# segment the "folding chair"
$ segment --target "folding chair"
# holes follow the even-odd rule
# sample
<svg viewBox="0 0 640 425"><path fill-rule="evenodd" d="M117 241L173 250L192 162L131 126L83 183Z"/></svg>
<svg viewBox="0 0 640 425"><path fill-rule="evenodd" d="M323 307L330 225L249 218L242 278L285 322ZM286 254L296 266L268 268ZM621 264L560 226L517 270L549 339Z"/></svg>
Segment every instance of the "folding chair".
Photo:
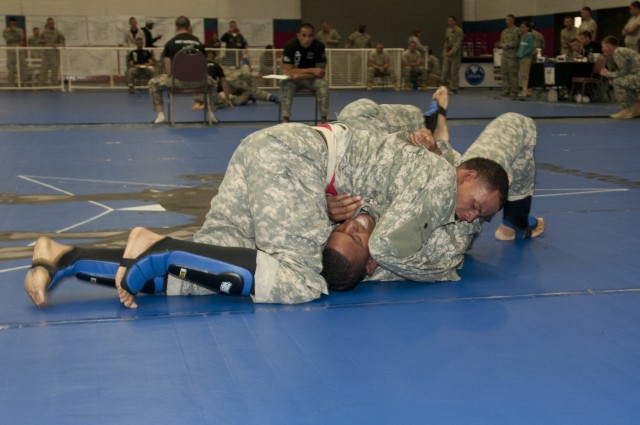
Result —
<svg viewBox="0 0 640 425"><path fill-rule="evenodd" d="M170 124L174 125L173 104L173 96L177 94L200 94L204 95L204 107L205 120L210 125L212 124L209 106L210 101L208 93L209 85L208 85L207 62L206 57L198 50L190 48L185 48L177 53L173 58L171 70L171 86L169 89L169 101L168 103Z"/></svg>
<svg viewBox="0 0 640 425"><path fill-rule="evenodd" d="M602 81L599 74L604 67L606 62L604 55L601 55L594 63L591 76L587 77L571 77L571 90L569 99L570 103L574 101L574 90L577 84L581 84L580 94L581 92L581 98L584 98L585 92L589 86L593 86L593 90L592 93L599 97L599 86ZM606 92L609 96L608 90ZM598 100L597 98L593 100Z"/></svg>

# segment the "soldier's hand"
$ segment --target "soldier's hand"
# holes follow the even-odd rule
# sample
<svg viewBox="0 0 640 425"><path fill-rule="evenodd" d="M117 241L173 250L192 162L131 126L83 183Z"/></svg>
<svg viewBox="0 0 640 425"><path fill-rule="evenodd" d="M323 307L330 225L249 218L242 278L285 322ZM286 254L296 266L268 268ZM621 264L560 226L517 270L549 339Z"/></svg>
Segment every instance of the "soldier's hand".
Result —
<svg viewBox="0 0 640 425"><path fill-rule="evenodd" d="M438 150L435 138L430 130L423 128L414 132L407 137L407 141L414 146L418 146L423 147L432 152L436 152Z"/></svg>
<svg viewBox="0 0 640 425"><path fill-rule="evenodd" d="M347 192L346 194L330 195L326 195L329 218L334 222L341 222L351 218L358 208L364 205L365 203L361 196L353 196Z"/></svg>

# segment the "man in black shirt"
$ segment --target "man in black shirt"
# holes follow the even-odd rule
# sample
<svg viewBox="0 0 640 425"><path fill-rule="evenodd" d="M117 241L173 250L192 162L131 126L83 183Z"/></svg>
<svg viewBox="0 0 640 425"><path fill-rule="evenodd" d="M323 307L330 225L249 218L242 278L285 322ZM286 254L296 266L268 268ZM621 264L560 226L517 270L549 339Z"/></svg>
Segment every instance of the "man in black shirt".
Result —
<svg viewBox="0 0 640 425"><path fill-rule="evenodd" d="M158 113L153 123L161 123L166 121L164 113L163 98L163 91L169 88L172 83L171 74L172 60L181 49L190 48L198 50L204 54L204 46L199 39L191 34L190 23L189 19L184 16L180 16L175 20L176 31L176 35L166 43L162 55L162 59L165 71L166 72L151 79L149 83L149 89L154 111ZM215 80L208 76L209 117L210 121L217 122L214 112L215 110L215 105L212 100L217 93ZM188 88L196 83L189 83L176 80L175 85L180 88Z"/></svg>
<svg viewBox="0 0 640 425"><path fill-rule="evenodd" d="M589 31L584 31L578 34L578 39L582 45L582 54L584 57L588 57L594 53L602 54L602 49L599 43L593 42L591 34Z"/></svg>
<svg viewBox="0 0 640 425"><path fill-rule="evenodd" d="M281 81L281 100L282 122L289 122L291 107L296 88L305 87L315 91L321 116L321 122L326 124L329 106L329 90L327 81L324 79L326 62L325 46L315 39L314 28L311 24L303 23L295 39L290 40L284 47L281 70L290 78Z"/></svg>
<svg viewBox="0 0 640 425"><path fill-rule="evenodd" d="M143 49L144 41L140 36L136 40L137 49L130 52L127 57L128 68L126 72L126 78L129 89L129 93L134 93L135 78L148 80L155 76L153 53L149 50Z"/></svg>

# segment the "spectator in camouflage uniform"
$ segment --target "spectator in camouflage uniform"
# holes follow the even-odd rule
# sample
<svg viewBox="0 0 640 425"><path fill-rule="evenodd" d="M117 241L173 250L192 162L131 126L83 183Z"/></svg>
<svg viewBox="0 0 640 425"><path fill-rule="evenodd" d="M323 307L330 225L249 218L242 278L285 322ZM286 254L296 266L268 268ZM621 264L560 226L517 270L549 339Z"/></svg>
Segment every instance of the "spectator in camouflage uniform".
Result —
<svg viewBox="0 0 640 425"><path fill-rule="evenodd" d="M415 42L412 41L408 43L408 48L403 52L401 57L402 61L403 90L407 91L411 90L413 85L417 88L421 88L425 86L426 72L422 55L417 51L417 47Z"/></svg>
<svg viewBox="0 0 640 425"><path fill-rule="evenodd" d="M445 32L445 40L442 57L443 62L442 67L442 85L449 87L454 94L459 89L459 72L462 54L462 43L464 35L462 30L457 24L457 19L452 15L448 17L447 24L448 27Z"/></svg>
<svg viewBox="0 0 640 425"><path fill-rule="evenodd" d="M321 29L316 35L316 40L324 44L326 48L338 48L342 40L341 36L335 29L331 28L327 21L323 21L321 24Z"/></svg>
<svg viewBox="0 0 640 425"><path fill-rule="evenodd" d="M315 91L321 117L321 122L326 123L329 110L329 88L325 76L326 61L325 46L321 43L315 40L314 29L311 24L303 23L300 28L295 39L290 40L284 47L281 66L283 73L291 78L281 81L281 104L282 122L289 122L292 104L296 89L303 87Z"/></svg>
<svg viewBox="0 0 640 425"><path fill-rule="evenodd" d="M439 59L433 53L432 49L429 48L427 58L427 66L426 87L437 87L441 85L441 68Z"/></svg>
<svg viewBox="0 0 640 425"><path fill-rule="evenodd" d="M503 96L517 96L519 87L518 80L518 75L519 63L516 55L520 44L520 30L515 24L515 16L510 14L505 19L507 27L501 34L498 47L502 49L501 71L503 86Z"/></svg>
<svg viewBox="0 0 640 425"><path fill-rule="evenodd" d="M639 98L640 90L640 54L629 48L623 47L619 47L619 41L616 37L608 36L602 40L602 50L606 57L612 61L615 66L615 71L604 68L599 74L608 78L614 89L615 98L621 105L623 109L620 111L609 116L615 119L628 119L640 116L640 102Z"/></svg>
<svg viewBox="0 0 640 425"><path fill-rule="evenodd" d="M44 47L49 47L49 49L45 49L42 54L42 62L40 74L40 85L55 85L59 84L60 60L60 52L58 47L64 47L65 43L65 39L62 33L55 28L55 21L52 17L48 18L44 29L40 34L40 44Z"/></svg>
<svg viewBox="0 0 640 425"><path fill-rule="evenodd" d="M13 86L17 85L18 67L20 71L20 81L23 86L25 84L26 70L25 52L22 48L24 41L24 30L18 27L16 18L12 17L9 20L9 26L3 30L3 38L5 39L7 48L6 55L9 83Z"/></svg>
<svg viewBox="0 0 640 425"><path fill-rule="evenodd" d="M348 38L346 48L359 49L372 48L374 47L372 38L370 34L366 33L366 24L360 24L358 30L350 35Z"/></svg>
<svg viewBox="0 0 640 425"><path fill-rule="evenodd" d="M396 91L399 90L396 79L396 75L390 67L390 63L389 54L384 49L383 43L378 42L375 49L369 53L368 68L367 90L372 90L372 85L375 77L388 78Z"/></svg>
<svg viewBox="0 0 640 425"><path fill-rule="evenodd" d="M570 54L571 48L570 44L571 40L576 39L578 34L578 30L574 24L574 18L568 15L564 17L563 23L564 27L561 31L560 36L560 44L561 48L560 53L566 55Z"/></svg>

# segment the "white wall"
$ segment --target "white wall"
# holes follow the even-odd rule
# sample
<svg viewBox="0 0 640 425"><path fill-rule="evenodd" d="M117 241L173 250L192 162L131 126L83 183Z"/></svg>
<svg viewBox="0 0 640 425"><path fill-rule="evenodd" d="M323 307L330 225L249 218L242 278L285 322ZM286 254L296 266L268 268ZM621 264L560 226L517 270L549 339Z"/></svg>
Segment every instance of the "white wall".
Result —
<svg viewBox="0 0 640 425"><path fill-rule="evenodd" d="M593 0L589 1L579 0L541 0L527 1L519 0L515 1L511 0L463 0L463 21L480 21L504 18L508 14L512 14L516 16L531 16L553 14L579 11L583 6L589 6L594 10L629 6L632 0Z"/></svg>
<svg viewBox="0 0 640 425"><path fill-rule="evenodd" d="M166 0L2 0L0 14L9 15L32 15L75 16L154 16L175 17L181 15L193 17L264 19L301 19L301 0L190 0L186 1Z"/></svg>

